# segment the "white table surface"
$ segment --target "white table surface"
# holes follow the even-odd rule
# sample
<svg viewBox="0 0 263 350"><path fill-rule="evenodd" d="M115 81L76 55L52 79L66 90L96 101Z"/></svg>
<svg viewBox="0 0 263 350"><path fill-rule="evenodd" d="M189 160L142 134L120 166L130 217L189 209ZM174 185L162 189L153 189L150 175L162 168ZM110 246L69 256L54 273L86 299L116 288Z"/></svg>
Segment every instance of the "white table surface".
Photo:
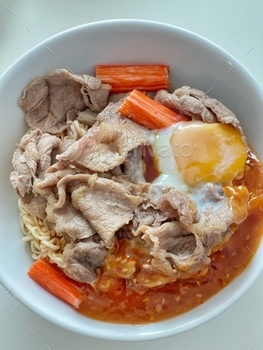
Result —
<svg viewBox="0 0 263 350"><path fill-rule="evenodd" d="M16 59L27 50L48 37L71 27L86 23L105 19L124 18L135 18L155 20L180 26L193 31L215 42L236 57L254 75L261 85L263 85L263 71L262 67L263 51L263 22L262 18L263 4L260 0L241 1L235 0L222 0L218 1L210 0L190 0L186 1L178 0L96 0L0 0L0 74ZM189 350L223 350L256 350L263 349L263 275L245 296L223 314L208 323L189 332L174 337L154 341L131 343L103 341L90 338L72 333L52 324L36 315L26 308L0 285L0 350L13 350L22 349L33 350L108 349L148 349L152 350L170 347L174 349Z"/></svg>

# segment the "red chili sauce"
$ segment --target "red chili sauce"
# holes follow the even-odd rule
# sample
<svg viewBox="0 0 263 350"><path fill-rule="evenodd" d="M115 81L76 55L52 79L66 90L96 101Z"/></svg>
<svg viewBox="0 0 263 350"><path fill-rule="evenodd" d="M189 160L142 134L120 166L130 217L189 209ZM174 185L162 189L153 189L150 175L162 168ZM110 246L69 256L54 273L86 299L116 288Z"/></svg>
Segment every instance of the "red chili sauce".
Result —
<svg viewBox="0 0 263 350"><path fill-rule="evenodd" d="M249 209L247 218L238 228L222 250L211 255L211 261L206 275L196 280L179 280L157 288L149 289L143 293L139 293L133 289L127 287L126 279L110 277L102 268L99 273L99 288L95 290L92 286L87 285L85 300L80 307L79 312L91 318L112 323L139 324L159 321L179 315L203 303L217 293L228 284L246 268L257 249L261 241L263 229L263 166L261 162L257 161L254 155L249 154L243 178L233 185L245 185L250 193ZM126 238L118 242L115 253L127 262L134 264L144 258L143 250L131 246Z"/></svg>

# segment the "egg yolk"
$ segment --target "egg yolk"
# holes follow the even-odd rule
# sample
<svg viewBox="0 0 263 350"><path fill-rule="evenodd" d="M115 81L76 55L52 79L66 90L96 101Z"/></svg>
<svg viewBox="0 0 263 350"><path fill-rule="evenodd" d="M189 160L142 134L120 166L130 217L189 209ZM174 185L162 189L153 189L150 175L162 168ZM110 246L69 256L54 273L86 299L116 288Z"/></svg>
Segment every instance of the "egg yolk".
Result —
<svg viewBox="0 0 263 350"><path fill-rule="evenodd" d="M183 176L186 183L190 185L195 185L201 182L230 182L238 176L242 175L247 156L247 149L240 133L230 125L217 123L209 124L198 121L182 123L177 127L171 136L170 142L179 171Z"/></svg>

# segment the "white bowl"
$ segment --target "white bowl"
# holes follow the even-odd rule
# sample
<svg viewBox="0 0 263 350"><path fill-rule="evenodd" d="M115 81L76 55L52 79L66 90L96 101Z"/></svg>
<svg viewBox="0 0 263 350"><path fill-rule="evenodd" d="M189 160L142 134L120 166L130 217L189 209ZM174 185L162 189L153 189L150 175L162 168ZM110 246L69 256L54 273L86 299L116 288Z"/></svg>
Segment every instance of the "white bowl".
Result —
<svg viewBox="0 0 263 350"><path fill-rule="evenodd" d="M18 220L17 198L9 181L9 176L12 169L11 160L16 144L26 130L24 115L17 103L23 89L29 82L38 76L44 75L54 68L67 68L76 73L92 73L96 64L141 63L163 63L171 66L171 81L174 87L189 85L200 89L217 98L237 114L249 142L263 159L262 115L263 107L262 89L246 69L225 51L207 40L186 30L166 24L140 20L113 20L88 24L68 30L41 43L19 58L0 78L1 134L0 143L1 161L0 238L0 282L26 306L41 316L60 326L81 334L104 339L119 340L147 340L170 336L189 330L210 320L227 309L244 294L260 275L263 269L263 243L259 248L250 264L242 274L220 292L202 305L180 316L161 322L145 325L130 326L98 322L83 316L44 290L28 277L27 272L32 262L28 244L22 243Z"/></svg>

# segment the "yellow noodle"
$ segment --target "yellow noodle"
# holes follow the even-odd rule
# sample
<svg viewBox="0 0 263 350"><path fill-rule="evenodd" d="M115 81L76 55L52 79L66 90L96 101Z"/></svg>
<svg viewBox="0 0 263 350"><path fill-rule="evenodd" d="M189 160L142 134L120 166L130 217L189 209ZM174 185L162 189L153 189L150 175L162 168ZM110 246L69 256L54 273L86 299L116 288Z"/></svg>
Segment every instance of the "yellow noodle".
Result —
<svg viewBox="0 0 263 350"><path fill-rule="evenodd" d="M85 135L89 127L81 123L77 120L74 120L73 122L78 136L77 140L78 139ZM63 142L65 138L70 138L70 136L68 134L68 129L67 129L55 136L59 137Z"/></svg>
<svg viewBox="0 0 263 350"><path fill-rule="evenodd" d="M74 120L74 122L75 128L78 134L79 138L80 138L85 135L88 129L88 126L86 126L82 124L77 120Z"/></svg>
<svg viewBox="0 0 263 350"><path fill-rule="evenodd" d="M33 259L36 260L43 257L48 259L52 262L63 268L65 265L63 257L63 252L66 242L64 237L60 237L52 230L45 226L43 220L42 220L31 215L30 213L23 204L20 199L18 203L20 212L19 218L21 230L24 235L25 236L21 239L26 242L29 241Z"/></svg>

